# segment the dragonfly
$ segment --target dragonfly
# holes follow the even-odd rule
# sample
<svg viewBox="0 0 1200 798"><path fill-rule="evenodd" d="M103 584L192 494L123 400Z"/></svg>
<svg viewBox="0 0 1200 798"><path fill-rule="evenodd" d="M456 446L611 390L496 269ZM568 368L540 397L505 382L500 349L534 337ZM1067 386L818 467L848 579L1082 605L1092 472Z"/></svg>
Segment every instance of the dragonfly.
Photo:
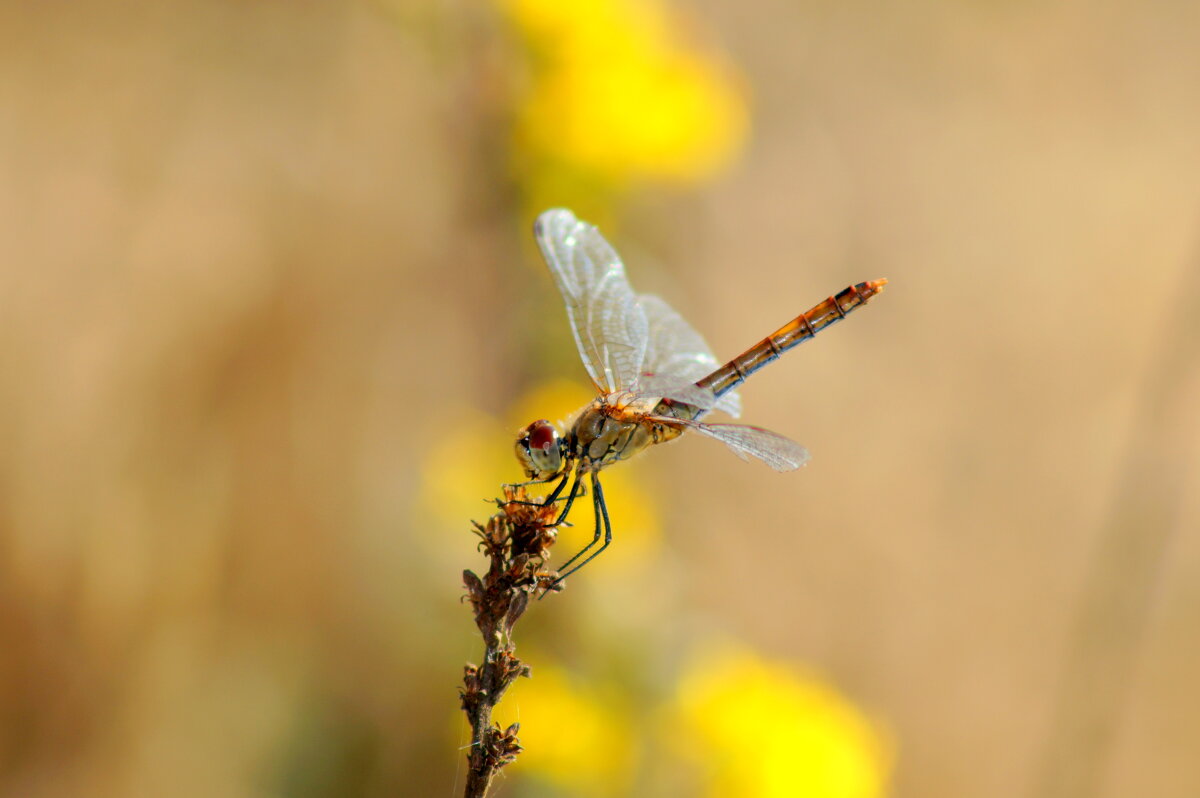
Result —
<svg viewBox="0 0 1200 798"><path fill-rule="evenodd" d="M756 458L779 472L798 469L810 459L806 448L783 436L756 426L700 421L709 411L723 411L737 419L742 406L736 388L755 372L860 307L885 288L886 279L857 283L822 301L722 366L699 333L661 298L633 291L621 259L595 226L582 221L566 208L542 212L535 224L534 235L560 291L580 357L598 395L560 429L542 418L519 430L514 452L530 484L558 483L540 504L544 507L565 502L551 526L564 524L577 497L587 494L582 481L590 480L594 525L593 540L560 567L550 589L600 555L612 543L612 528L599 475L605 468L690 431L718 440L743 459Z"/></svg>

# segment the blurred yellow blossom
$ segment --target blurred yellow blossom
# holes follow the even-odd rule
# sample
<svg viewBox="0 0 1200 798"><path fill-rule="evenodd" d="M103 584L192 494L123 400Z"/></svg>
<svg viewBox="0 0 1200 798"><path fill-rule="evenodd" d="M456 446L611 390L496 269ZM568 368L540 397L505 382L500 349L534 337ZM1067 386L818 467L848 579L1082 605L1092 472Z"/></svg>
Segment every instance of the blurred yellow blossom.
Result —
<svg viewBox="0 0 1200 798"><path fill-rule="evenodd" d="M893 757L891 739L830 685L794 667L764 659L748 649L726 646L702 651L701 658L681 676L671 691L657 700L639 692L629 680L583 680L541 653L523 655L534 667L531 680L518 680L495 715L502 727L519 721L523 751L512 773L543 780L566 794L588 796L681 794L722 798L879 798L884 795ZM662 723L645 723L656 715Z"/></svg>
<svg viewBox="0 0 1200 798"><path fill-rule="evenodd" d="M666 729L670 742L701 772L707 795L723 798L872 798L883 795L892 757L890 741L869 719L827 684L784 664L765 660L750 651L729 647L703 651L694 668L681 679Z"/></svg>
<svg viewBox="0 0 1200 798"><path fill-rule="evenodd" d="M495 715L503 728L513 721L521 722L520 739L524 750L514 767L514 773L526 773L581 796L627 796L635 769L636 739L631 733L626 696L619 688L575 683L568 672L560 667L544 663L545 657L534 655L526 660L535 663L533 677L516 683Z"/></svg>
<svg viewBox="0 0 1200 798"><path fill-rule="evenodd" d="M577 198L560 194L574 181L601 190L637 181L692 183L711 177L738 155L746 139L749 115L743 90L731 67L714 52L692 47L682 41L677 31L688 26L681 16L657 0L497 0L499 7L525 40L534 57L530 84L515 112L514 149L520 177L535 205L569 203Z"/></svg>
<svg viewBox="0 0 1200 798"><path fill-rule="evenodd" d="M588 403L595 399L595 392L576 381L564 379L553 379L536 386L515 401L506 415L515 437L516 430L539 418L545 418L563 429L573 420L575 414Z"/></svg>
<svg viewBox="0 0 1200 798"><path fill-rule="evenodd" d="M519 481L521 472L512 454L513 432L485 413L465 407L457 410L455 423L436 439L423 464L421 497L422 509L430 515L437 526L443 528L461 527L472 519L485 517L495 512L484 503L487 499L501 495L501 483Z"/></svg>

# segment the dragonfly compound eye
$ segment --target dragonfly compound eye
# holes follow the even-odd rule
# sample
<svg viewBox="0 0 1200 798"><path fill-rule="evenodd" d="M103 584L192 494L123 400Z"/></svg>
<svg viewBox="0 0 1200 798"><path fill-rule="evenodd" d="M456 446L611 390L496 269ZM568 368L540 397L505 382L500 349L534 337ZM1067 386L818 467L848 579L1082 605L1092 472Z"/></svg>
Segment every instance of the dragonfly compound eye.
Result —
<svg viewBox="0 0 1200 798"><path fill-rule="evenodd" d="M561 445L556 428L548 420L540 419L522 429L515 447L517 458L529 477L538 478L558 474L562 467Z"/></svg>

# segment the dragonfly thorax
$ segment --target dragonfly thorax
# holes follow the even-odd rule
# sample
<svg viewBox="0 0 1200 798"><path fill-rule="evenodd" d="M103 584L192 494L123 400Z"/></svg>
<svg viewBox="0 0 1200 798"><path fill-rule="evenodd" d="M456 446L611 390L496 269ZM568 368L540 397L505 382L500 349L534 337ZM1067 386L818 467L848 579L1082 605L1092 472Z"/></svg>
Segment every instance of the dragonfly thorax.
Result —
<svg viewBox="0 0 1200 798"><path fill-rule="evenodd" d="M573 426L568 444L570 454L594 469L602 468L614 462L629 458L653 444L672 439L680 434L680 429L666 426L652 419L651 412L660 400L656 398L641 397L629 392L620 392L602 397L583 410Z"/></svg>
<svg viewBox="0 0 1200 798"><path fill-rule="evenodd" d="M559 435L557 430L547 419L539 419L520 430L515 446L515 454L526 474L531 479L545 479L558 475L563 471L566 451L566 443Z"/></svg>

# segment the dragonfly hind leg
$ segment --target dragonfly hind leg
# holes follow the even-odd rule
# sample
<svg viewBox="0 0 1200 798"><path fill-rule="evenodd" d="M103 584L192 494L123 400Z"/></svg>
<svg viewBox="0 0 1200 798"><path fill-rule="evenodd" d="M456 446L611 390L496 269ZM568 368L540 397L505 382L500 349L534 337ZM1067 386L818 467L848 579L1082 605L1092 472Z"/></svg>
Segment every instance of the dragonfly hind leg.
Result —
<svg viewBox="0 0 1200 798"><path fill-rule="evenodd" d="M559 568L560 574L549 587L553 588L560 583L568 576L578 571L605 550L610 544L612 540L612 527L602 489L597 473L592 471L593 503L595 523L594 539ZM588 553L600 540L603 532L604 543L596 550ZM589 555L573 567L569 567L585 554Z"/></svg>

